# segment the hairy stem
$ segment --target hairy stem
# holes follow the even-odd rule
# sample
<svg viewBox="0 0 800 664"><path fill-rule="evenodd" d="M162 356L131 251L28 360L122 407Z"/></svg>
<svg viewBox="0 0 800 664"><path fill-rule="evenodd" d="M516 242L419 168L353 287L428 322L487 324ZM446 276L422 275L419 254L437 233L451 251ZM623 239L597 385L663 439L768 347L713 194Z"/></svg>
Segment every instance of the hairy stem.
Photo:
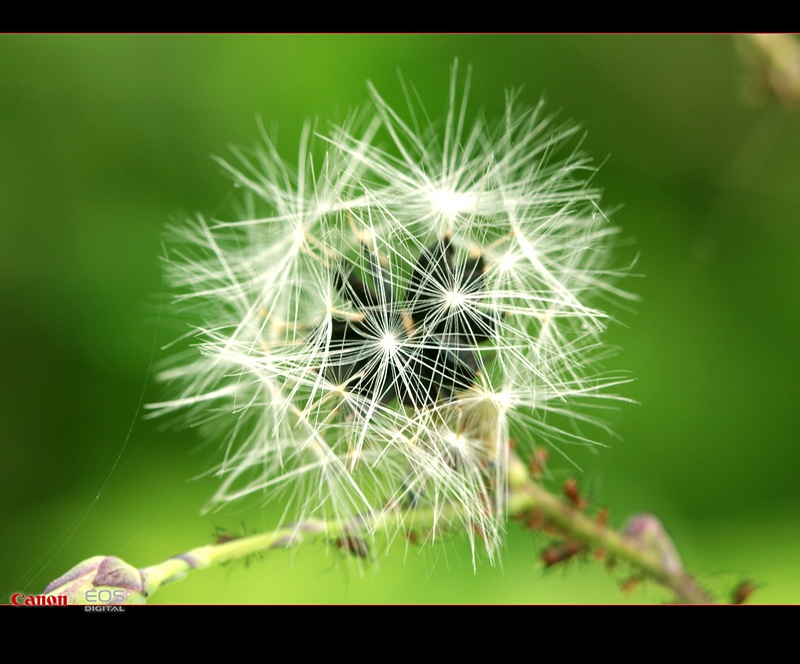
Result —
<svg viewBox="0 0 800 664"><path fill-rule="evenodd" d="M640 574L661 584L670 590L678 601L684 603L712 603L716 601L681 566L671 543L655 517L639 517L638 528L629 527L624 534L588 516L568 501L544 488L528 471L517 458L513 458L511 467L507 509L509 517L519 517L535 512L562 535L579 543L588 550L601 550L614 559L626 562ZM208 567L272 549L296 547L314 541L334 542L368 533L379 534L396 528L399 522L410 528L433 528L440 519L458 517L458 507L451 505L436 511L424 508L397 508L384 515L337 521L308 520L269 532L196 548L158 564L140 570L145 596L150 596L164 584L183 578L189 571Z"/></svg>

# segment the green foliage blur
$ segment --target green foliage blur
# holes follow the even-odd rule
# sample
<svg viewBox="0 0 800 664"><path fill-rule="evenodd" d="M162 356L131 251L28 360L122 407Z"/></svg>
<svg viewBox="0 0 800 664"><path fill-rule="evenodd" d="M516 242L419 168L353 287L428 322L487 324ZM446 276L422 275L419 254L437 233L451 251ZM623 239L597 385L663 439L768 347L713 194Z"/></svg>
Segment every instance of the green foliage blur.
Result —
<svg viewBox="0 0 800 664"><path fill-rule="evenodd" d="M754 79L732 36L692 35L2 35L0 39L0 436L0 602L15 592L35 593L74 564L97 554L115 555L140 568L210 541L220 532L264 529L275 510L250 503L205 516L199 515L216 482L204 474L218 457L218 443L143 417L141 404L169 398L151 376L168 343L185 330L161 312L165 296L160 263L165 222L200 212L209 217L229 208L232 186L211 156L230 156L229 145L251 147L259 141L257 118L277 130L279 148L292 159L304 120L339 121L367 100L367 79L395 106L405 106L397 70L414 85L432 116L443 114L453 58L473 67L471 105L494 117L503 108L504 90L523 86L521 100L533 105L544 94L549 109L580 122L587 132L583 147L603 166L594 179L629 242L621 248L621 262L639 259L624 286L642 299L619 309L608 340L623 349L610 366L628 369L636 380L620 391L639 404L622 404L607 417L618 438L600 441L608 448L567 450L577 468L553 456L555 483L574 472L594 504L608 506L614 526L640 510L658 514L672 535L687 567L722 596L745 578L758 584L753 602L800 602L800 446L798 442L800 291L800 112L752 94ZM579 559L546 571L538 558L545 540L511 522L502 565L473 568L465 538L423 549L399 541L359 567L342 552L316 545L197 573L154 594L154 603L602 603L663 601L669 597L651 583L623 595L624 567L609 573L600 562Z"/></svg>

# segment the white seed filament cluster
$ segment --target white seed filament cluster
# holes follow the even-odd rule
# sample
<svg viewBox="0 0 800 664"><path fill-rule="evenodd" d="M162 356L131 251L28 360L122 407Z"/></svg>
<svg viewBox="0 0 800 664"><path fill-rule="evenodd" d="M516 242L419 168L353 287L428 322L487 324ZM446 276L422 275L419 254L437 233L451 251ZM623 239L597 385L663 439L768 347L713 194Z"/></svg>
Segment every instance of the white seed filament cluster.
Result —
<svg viewBox="0 0 800 664"><path fill-rule="evenodd" d="M574 146L577 129L544 115L542 104L526 109L509 93L504 116L497 122L467 118L468 83L459 87L454 67L444 124L420 124L427 115L412 105L406 120L371 87L371 107L351 122L313 137L310 125L301 138L297 168L288 166L269 139L254 155L237 154L237 164L222 163L245 194L240 218L216 222L200 218L175 224L167 269L171 283L183 293L176 300L192 319L191 344L162 374L178 393L174 399L151 406L156 413L183 411L189 423L205 425L223 450L216 474L221 480L211 508L252 494L280 505L288 520L376 515L399 506L457 506L448 526L463 526L477 550L494 555L502 539L507 460L512 446L523 457L536 446L591 442L583 432L585 425L602 425L585 406L614 396L608 391L624 377L600 373L595 362L606 353L602 337L609 318L596 304L620 293L613 285L619 275L609 267L609 250L616 231L600 210L598 192L587 184L594 170Z"/></svg>

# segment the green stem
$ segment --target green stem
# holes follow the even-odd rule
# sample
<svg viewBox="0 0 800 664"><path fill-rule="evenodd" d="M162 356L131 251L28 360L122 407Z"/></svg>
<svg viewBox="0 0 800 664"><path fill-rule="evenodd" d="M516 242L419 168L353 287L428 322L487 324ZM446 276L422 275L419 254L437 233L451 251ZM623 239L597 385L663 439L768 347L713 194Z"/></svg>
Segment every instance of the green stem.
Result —
<svg viewBox="0 0 800 664"><path fill-rule="evenodd" d="M714 599L689 576L676 561L678 556L665 555L666 550L672 551L670 542L655 543L620 533L591 518L560 497L548 491L531 476L517 459L512 461L507 509L509 517L521 516L536 510L563 534L590 549L601 549L616 560L626 561L642 575L651 578L672 591L680 603L713 603ZM438 510L423 508L400 508L386 515L339 521L305 521L270 532L238 538L227 542L202 546L153 566L141 570L144 594L149 596L166 583L180 579L192 570L205 568L275 548L291 548L313 540L332 541L365 533L381 534L397 527L398 521L409 528L433 528L439 520L458 517L458 508L450 505Z"/></svg>
<svg viewBox="0 0 800 664"><path fill-rule="evenodd" d="M707 592L688 574L678 566L657 547L647 545L608 527L587 516L530 479L509 500L509 513L513 515L536 509L549 521L570 537L589 548L602 550L617 560L624 560L640 572L671 590L680 603L699 604L715 603L714 598Z"/></svg>
<svg viewBox="0 0 800 664"><path fill-rule="evenodd" d="M341 529L341 524L332 524L319 521L306 521L291 527L287 527L265 533L234 539L223 543L206 545L191 550L156 565L141 569L145 594L149 596L164 584L181 579L190 571L196 569L203 569L219 564L246 557L255 553L276 548L287 548L300 544L306 535L321 537L328 539Z"/></svg>

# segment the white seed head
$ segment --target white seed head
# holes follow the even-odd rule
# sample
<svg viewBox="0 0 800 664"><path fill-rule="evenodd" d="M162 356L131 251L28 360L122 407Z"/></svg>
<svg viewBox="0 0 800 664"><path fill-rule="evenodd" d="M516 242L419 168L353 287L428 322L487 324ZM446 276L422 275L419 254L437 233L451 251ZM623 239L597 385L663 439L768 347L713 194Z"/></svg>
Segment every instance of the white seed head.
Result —
<svg viewBox="0 0 800 664"><path fill-rule="evenodd" d="M310 125L302 135L296 170L285 164L270 140L252 158L238 153L239 165L223 164L246 194L240 219L209 222L202 218L176 225L167 270L172 283L184 292L177 299L194 319L193 347L161 375L176 386L177 398L151 406L157 412L186 411L190 423L211 425L224 454L216 470L221 483L210 507L258 493L265 501L281 495L288 499L287 518L348 518L358 514L379 515L390 506L456 507L448 525L463 525L474 546L494 556L502 539L510 448L523 457L536 446L588 441L580 425L603 425L581 403L613 398L606 390L624 379L598 372L595 361L605 353L602 336L609 319L596 303L619 293L607 258L616 231L600 211L598 191L587 184L594 171L587 158L570 145L577 130L543 114L543 105L524 109L510 93L500 122L467 121L468 80L460 94L454 66L444 125L420 121L428 116L412 103L406 120L371 87L371 108L358 119L316 137L325 154L314 160Z"/></svg>

